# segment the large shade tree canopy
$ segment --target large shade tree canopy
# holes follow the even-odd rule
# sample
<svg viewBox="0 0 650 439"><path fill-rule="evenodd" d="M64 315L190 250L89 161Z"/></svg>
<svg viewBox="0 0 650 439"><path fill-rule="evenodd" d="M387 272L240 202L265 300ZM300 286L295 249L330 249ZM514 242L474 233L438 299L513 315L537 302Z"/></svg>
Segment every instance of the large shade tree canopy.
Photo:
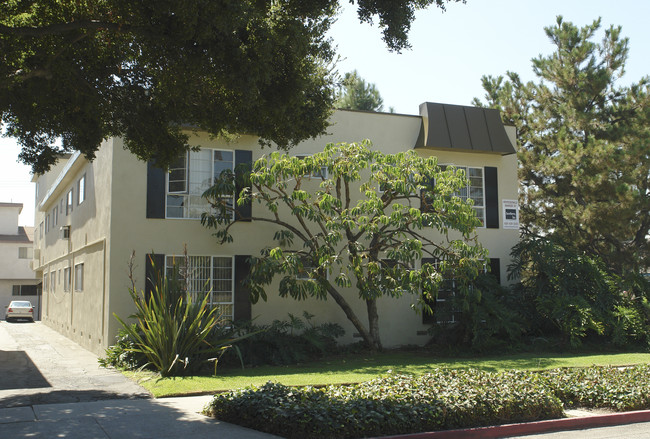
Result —
<svg viewBox="0 0 650 439"><path fill-rule="evenodd" d="M243 133L259 135L262 143L272 142L284 148L325 131L333 102L333 47L325 35L339 6L339 0L287 0L283 1L235 0L4 0L0 5L0 115L6 134L17 139L23 148L19 158L38 172L48 170L61 152L77 150L92 159L102 140L111 136L122 136L128 149L141 159L155 158L163 167L189 145L182 125L195 127L217 135ZM358 0L356 4L359 20L369 22L377 17L387 48L398 51L408 46L407 35L415 10L433 5L443 8L447 0Z"/></svg>

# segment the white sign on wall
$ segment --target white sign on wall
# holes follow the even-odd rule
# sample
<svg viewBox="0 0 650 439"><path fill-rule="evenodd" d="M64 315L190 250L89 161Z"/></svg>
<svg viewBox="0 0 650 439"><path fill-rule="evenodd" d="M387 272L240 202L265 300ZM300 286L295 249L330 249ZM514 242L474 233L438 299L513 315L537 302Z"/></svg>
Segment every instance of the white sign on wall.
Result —
<svg viewBox="0 0 650 439"><path fill-rule="evenodd" d="M519 229L519 208L517 200L506 200L502 200L503 204L503 222L502 229Z"/></svg>

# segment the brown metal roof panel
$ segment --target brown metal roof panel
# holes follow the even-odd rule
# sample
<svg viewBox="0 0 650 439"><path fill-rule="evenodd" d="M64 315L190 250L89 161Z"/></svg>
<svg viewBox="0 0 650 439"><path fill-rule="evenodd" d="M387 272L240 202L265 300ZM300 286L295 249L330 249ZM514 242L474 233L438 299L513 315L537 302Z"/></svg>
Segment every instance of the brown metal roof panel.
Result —
<svg viewBox="0 0 650 439"><path fill-rule="evenodd" d="M514 146L508 137L501 119L499 111L495 109L484 109L489 134L492 145L492 151L504 154L512 154L516 153Z"/></svg>
<svg viewBox="0 0 650 439"><path fill-rule="evenodd" d="M444 105L443 107L445 111L448 129L449 129L449 134L451 141L451 147L454 149L472 149L472 146L464 110L463 106L451 105Z"/></svg>
<svg viewBox="0 0 650 439"><path fill-rule="evenodd" d="M471 141L472 149L477 151L492 152L492 145L488 131L484 110L476 107L464 107L465 114L467 121L467 125Z"/></svg>
<svg viewBox="0 0 650 439"><path fill-rule="evenodd" d="M423 116L427 125L425 144L426 147L449 148L452 146L446 121L445 111L442 104L432 103L428 102L424 104L424 111ZM421 107L421 114L423 109Z"/></svg>

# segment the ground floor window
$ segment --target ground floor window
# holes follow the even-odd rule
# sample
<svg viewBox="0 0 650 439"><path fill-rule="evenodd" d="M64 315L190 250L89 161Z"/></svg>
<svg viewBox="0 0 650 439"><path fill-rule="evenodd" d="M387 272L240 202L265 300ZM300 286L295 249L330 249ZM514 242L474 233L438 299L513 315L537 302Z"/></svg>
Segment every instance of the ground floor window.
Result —
<svg viewBox="0 0 650 439"><path fill-rule="evenodd" d="M13 285L12 292L12 296L35 296L39 294L39 290L40 286L38 285Z"/></svg>
<svg viewBox="0 0 650 439"><path fill-rule="evenodd" d="M75 265L74 284L74 290L77 291L83 291L84 275L84 264L83 263Z"/></svg>
<svg viewBox="0 0 650 439"><path fill-rule="evenodd" d="M165 259L165 271L168 278L173 275L174 269L178 269L181 276L186 276L186 289L194 301L202 301L206 294L209 294L208 303L211 308L216 308L223 319L232 320L234 316L234 270L232 257L201 256L168 255Z"/></svg>

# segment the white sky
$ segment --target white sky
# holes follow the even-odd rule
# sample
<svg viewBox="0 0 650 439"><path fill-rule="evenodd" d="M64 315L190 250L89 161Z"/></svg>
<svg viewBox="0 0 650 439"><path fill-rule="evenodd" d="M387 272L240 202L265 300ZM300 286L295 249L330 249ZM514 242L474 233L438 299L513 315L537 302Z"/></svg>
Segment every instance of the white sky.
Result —
<svg viewBox="0 0 650 439"><path fill-rule="evenodd" d="M635 82L650 73L650 62L648 58L650 42L650 2L643 0L521 0L467 0L466 4L449 4L444 14L438 8L419 12L410 32L411 49L398 54L388 52L383 42L378 28L359 24L354 11L348 5L331 32L342 58L338 65L340 74L356 69L365 80L376 85L384 100L384 110L392 106L397 113L418 114L419 104L426 101L465 105L471 104L472 97L483 97L480 77L487 74L501 75L510 70L519 73L524 81L533 79L530 60L540 54L548 54L553 50L542 28L554 25L557 14L579 26L590 23L598 17L602 17L602 29L614 25L622 25L622 35L630 38L629 58L623 83ZM0 138L0 202L22 202L24 206L19 222L23 225L34 225L34 189L28 167L17 163L18 147L12 139Z"/></svg>

